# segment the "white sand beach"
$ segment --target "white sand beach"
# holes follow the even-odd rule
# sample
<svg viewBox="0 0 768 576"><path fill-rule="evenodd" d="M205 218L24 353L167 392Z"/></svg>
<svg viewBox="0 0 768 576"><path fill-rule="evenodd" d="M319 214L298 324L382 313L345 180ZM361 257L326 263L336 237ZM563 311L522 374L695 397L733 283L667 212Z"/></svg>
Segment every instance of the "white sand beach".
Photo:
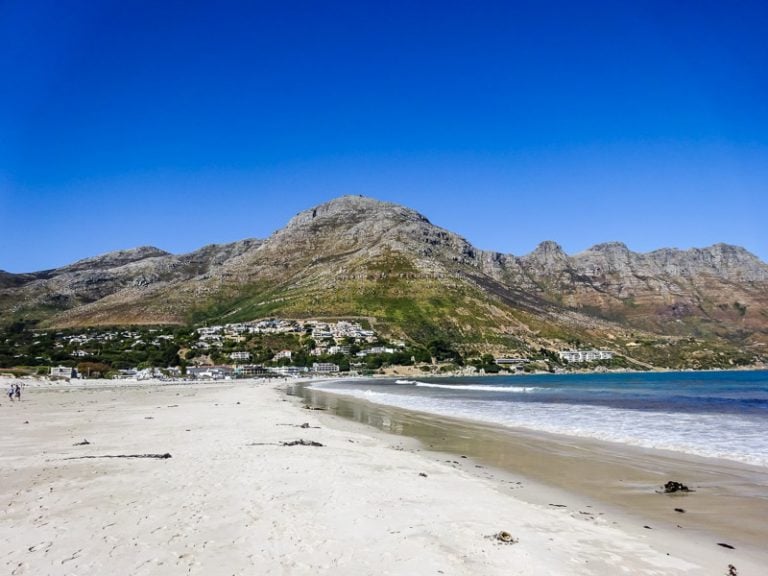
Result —
<svg viewBox="0 0 768 576"><path fill-rule="evenodd" d="M16 575L151 574L231 575L236 574L371 574L670 575L727 574L732 564L740 576L766 574L768 556L722 548L677 532L628 528L602 511L571 498L563 508L534 503L515 497L516 483L499 475L479 474L471 462L457 466L409 441L319 412L303 409L299 399L286 397L274 383L241 383L106 387L26 387L21 403L0 402L3 435L0 441L0 539L4 544L0 564L4 573ZM504 544L494 537L507 530L518 542ZM108 458L103 456L167 455L171 458ZM298 440L322 445L283 445Z"/></svg>

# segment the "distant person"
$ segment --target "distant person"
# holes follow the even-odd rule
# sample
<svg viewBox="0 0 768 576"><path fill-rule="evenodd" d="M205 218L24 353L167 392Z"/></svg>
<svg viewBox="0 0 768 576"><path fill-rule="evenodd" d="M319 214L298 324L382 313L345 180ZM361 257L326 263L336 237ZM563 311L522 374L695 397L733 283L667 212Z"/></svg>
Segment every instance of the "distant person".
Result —
<svg viewBox="0 0 768 576"><path fill-rule="evenodd" d="M10 401L13 402L15 391L15 389L14 384L10 384L9 388L7 393Z"/></svg>
<svg viewBox="0 0 768 576"><path fill-rule="evenodd" d="M21 399L21 388L19 384L17 384L19 383L15 384L15 388L14 393L16 400L20 401Z"/></svg>

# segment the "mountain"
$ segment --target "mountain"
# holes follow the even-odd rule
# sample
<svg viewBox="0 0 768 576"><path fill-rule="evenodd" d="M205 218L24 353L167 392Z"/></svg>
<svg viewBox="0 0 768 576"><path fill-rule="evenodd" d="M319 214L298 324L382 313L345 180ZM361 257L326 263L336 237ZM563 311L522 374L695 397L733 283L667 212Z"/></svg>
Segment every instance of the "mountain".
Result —
<svg viewBox="0 0 768 576"><path fill-rule="evenodd" d="M269 316L300 317L365 317L386 334L422 342L439 336L466 347L509 353L577 344L607 346L645 362L673 366L706 366L732 362L745 363L765 357L768 344L768 266L743 248L722 244L691 250L662 249L641 255L616 242L601 244L571 256L553 241L542 242L530 255L517 256L479 250L460 236L431 224L426 217L406 207L359 196L344 196L298 214L267 239L208 246L188 254L174 255L150 246L88 258L62 268L29 274L0 273L0 319L36 321L42 328L134 324L182 324L209 321L231 322Z"/></svg>

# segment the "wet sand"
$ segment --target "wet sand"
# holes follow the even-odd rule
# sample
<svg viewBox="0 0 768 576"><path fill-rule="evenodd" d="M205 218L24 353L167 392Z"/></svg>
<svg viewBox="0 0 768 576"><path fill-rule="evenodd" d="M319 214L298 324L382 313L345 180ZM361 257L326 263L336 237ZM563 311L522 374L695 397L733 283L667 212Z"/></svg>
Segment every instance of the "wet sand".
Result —
<svg viewBox="0 0 768 576"><path fill-rule="evenodd" d="M514 496L539 505L569 503L564 509L587 505L604 511L620 525L631 531L661 530L676 532L715 546L720 542L732 545L768 568L768 552L764 549L768 538L768 469L725 460L699 457L668 451L646 449L621 444L520 429L508 428L374 404L361 399L298 387L296 392L314 405L321 406L340 416L375 427L386 432L415 438L427 449L451 455L449 461L488 477L490 469L509 480L521 480L523 485ZM683 482L693 492L669 494L659 493L666 482L671 480ZM524 488L531 481L538 483L535 491Z"/></svg>

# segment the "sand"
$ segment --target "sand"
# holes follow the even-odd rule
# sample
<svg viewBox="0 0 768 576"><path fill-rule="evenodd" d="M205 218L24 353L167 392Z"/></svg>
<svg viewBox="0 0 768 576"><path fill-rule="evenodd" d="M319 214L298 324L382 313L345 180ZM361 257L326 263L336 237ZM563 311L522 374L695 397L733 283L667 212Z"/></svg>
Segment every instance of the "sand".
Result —
<svg viewBox="0 0 768 576"><path fill-rule="evenodd" d="M578 499L568 500L566 509L515 497L518 484L467 465L460 466L405 439L302 408L300 399L286 397L273 383L81 388L26 388L22 403L0 405L3 435L0 444L0 541L4 542L0 564L7 574L343 574L517 574L526 575L611 574L727 574L729 564L736 565L739 575L765 574L764 558L714 546L671 531L626 529L595 508L580 508ZM514 535L518 543L504 544L493 537L502 529ZM105 456L167 454L172 458L101 458ZM286 446L281 443L297 440L323 444Z"/></svg>
<svg viewBox="0 0 768 576"><path fill-rule="evenodd" d="M768 535L768 472L766 468L726 460L700 457L677 452L649 449L617 443L474 422L381 405L317 389L296 386L293 392L304 396L306 401L353 420L375 426L390 433L416 438L433 451L470 456L473 462L493 470L494 475L506 472L508 477L526 479L525 486L514 495L538 503L548 503L554 499L579 495L579 502L610 507L612 512L622 512L631 518L622 519L627 528L650 525L652 529L664 528L699 532L697 539L734 544L741 550L763 551ZM669 480L683 481L693 492L659 496L663 485ZM541 490L542 483L551 489ZM460 466L467 463L459 459Z"/></svg>

